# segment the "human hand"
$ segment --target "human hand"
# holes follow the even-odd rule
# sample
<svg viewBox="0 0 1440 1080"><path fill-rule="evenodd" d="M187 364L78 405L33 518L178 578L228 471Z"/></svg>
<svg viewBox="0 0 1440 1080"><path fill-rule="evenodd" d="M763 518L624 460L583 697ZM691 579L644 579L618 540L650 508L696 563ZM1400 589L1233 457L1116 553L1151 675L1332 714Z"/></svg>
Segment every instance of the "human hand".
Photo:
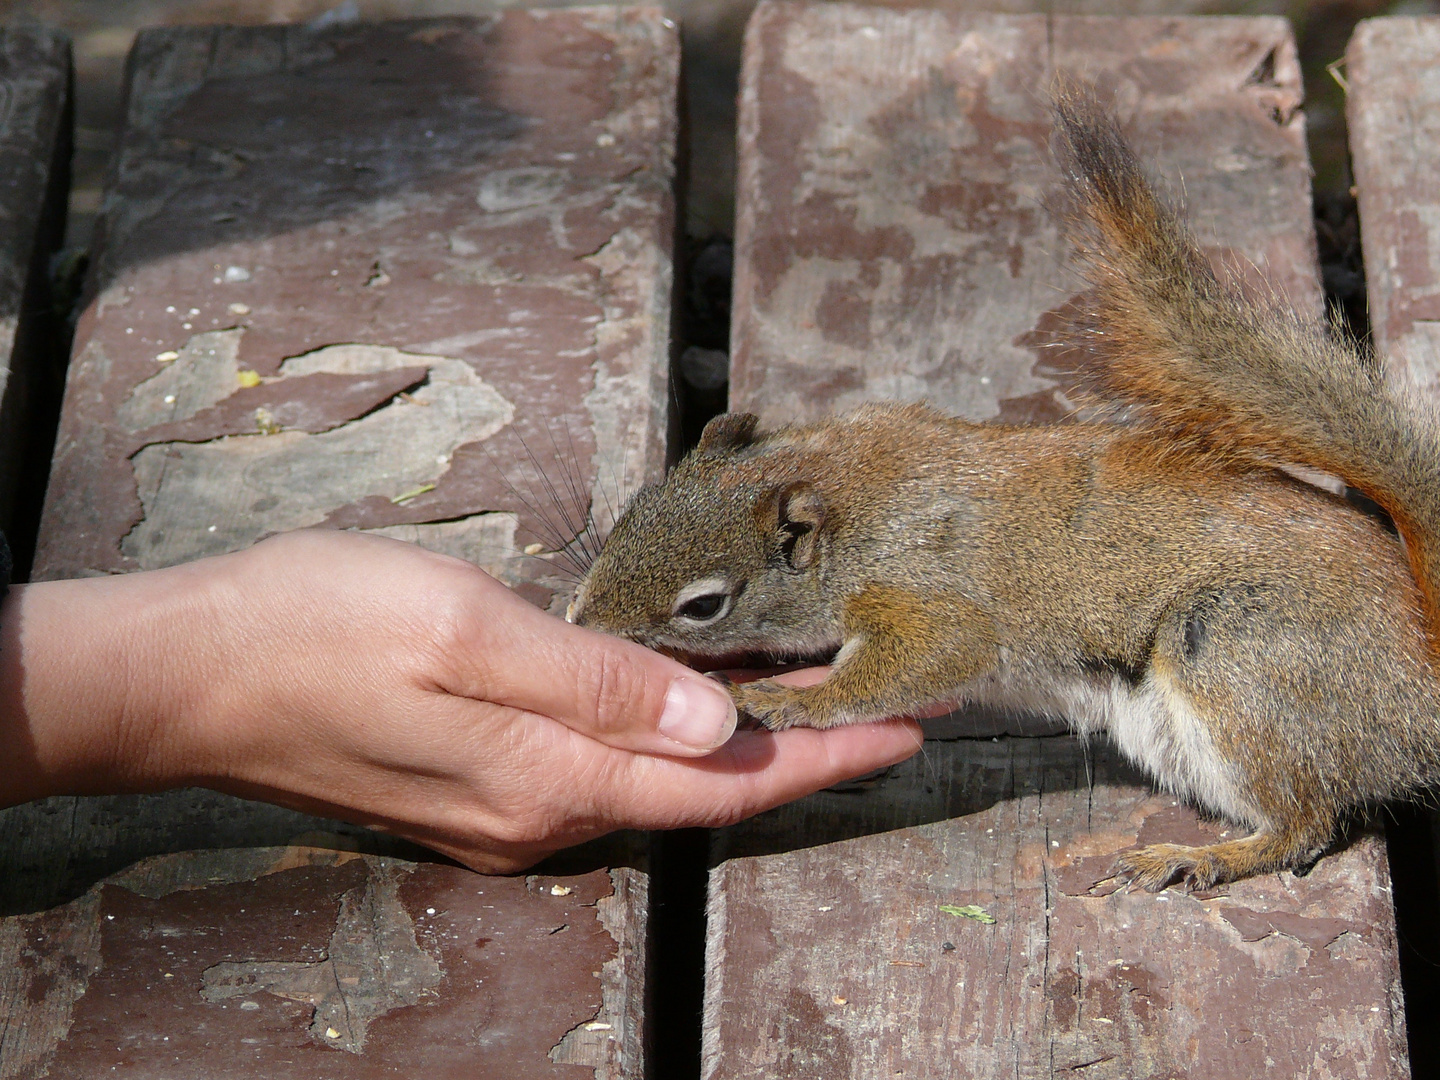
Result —
<svg viewBox="0 0 1440 1080"><path fill-rule="evenodd" d="M906 722L818 731L736 732L733 707L723 689L666 657L547 616L471 565L384 538L319 531L278 537L241 552L160 571L17 587L0 615L0 749L14 765L0 781L0 805L51 794L151 790L195 784L386 829L486 871L517 870L562 847L617 829L723 825L860 773L903 759L920 747L918 728Z"/></svg>

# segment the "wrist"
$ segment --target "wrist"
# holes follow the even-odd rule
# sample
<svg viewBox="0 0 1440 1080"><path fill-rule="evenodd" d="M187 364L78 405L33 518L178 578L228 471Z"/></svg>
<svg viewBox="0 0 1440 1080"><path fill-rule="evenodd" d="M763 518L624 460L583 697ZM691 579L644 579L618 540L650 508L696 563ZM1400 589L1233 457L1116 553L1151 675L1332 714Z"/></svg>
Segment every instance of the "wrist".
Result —
<svg viewBox="0 0 1440 1080"><path fill-rule="evenodd" d="M80 579L13 587L0 612L0 749L9 764L0 780L0 806L50 795L148 791L183 784L195 769L185 748L182 718L193 713L193 700L205 682L195 662L198 626L196 597L188 596L184 572L164 571L115 577Z"/></svg>

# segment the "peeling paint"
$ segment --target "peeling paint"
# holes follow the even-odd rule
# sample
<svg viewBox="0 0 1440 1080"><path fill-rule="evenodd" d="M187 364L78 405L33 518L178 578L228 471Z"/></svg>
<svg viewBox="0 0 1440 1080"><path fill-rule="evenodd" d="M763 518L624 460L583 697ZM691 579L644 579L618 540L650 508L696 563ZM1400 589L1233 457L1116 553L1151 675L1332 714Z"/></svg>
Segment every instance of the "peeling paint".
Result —
<svg viewBox="0 0 1440 1080"><path fill-rule="evenodd" d="M398 399L359 419L318 435L299 431L227 437L204 443L161 443L143 447L132 460L144 517L122 542L122 552L147 569L244 547L266 535L320 524L331 510L374 495L391 499L424 484L438 482L457 446L490 437L512 421L515 409L466 362L441 356L409 353L387 346L336 344L283 361L279 380L323 373L358 375L424 365L431 377L405 401ZM166 371L138 386L130 408L138 416L175 386L201 386L184 404L192 413L215 402L216 389L235 372L234 339L225 339L223 347L192 348L182 359L185 379L172 383Z"/></svg>
<svg viewBox="0 0 1440 1080"><path fill-rule="evenodd" d="M515 541L517 516L509 513L484 513L451 521L407 524L360 530L368 534L381 535L417 544L429 550L459 558L478 566L497 578L509 577L509 562L518 556Z"/></svg>
<svg viewBox="0 0 1440 1080"><path fill-rule="evenodd" d="M399 898L399 878L409 872L379 860L366 860L369 871L363 886L345 892L324 959L313 962L249 960L221 962L203 970L200 997L214 1005L261 993L308 1004L314 1009L309 1029L316 1041L359 1056L363 1051L371 1022L395 1010L416 1004L439 986L444 973L436 958L417 944L414 923Z"/></svg>
<svg viewBox="0 0 1440 1080"><path fill-rule="evenodd" d="M593 382L584 399L595 442L591 512L601 536L609 531L626 498L643 485L663 477L668 430L669 378L668 335L673 269L653 238L625 227L585 261L599 271L606 300L603 319L593 325L593 336L597 357L593 365Z"/></svg>

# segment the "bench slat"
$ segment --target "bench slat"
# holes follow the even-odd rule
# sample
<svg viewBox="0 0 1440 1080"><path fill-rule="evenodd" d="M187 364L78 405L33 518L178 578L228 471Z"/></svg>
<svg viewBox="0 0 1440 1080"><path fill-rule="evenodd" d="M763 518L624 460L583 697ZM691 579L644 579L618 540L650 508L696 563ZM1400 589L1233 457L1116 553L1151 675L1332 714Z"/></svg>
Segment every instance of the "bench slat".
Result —
<svg viewBox="0 0 1440 1080"><path fill-rule="evenodd" d="M269 533L307 525L363 529L406 539L477 562L542 606L561 607L569 583L553 562L519 557L532 540L549 547L542 473L603 529L619 494L663 473L666 453L679 38L658 8L528 12L344 26L189 27L142 32L130 57L127 125L102 219L91 297L79 324L37 561L39 579L157 567L243 547ZM620 841L627 865L597 872L589 900L611 892L602 922L526 933L524 949L481 953L497 984L451 979L409 1012L465 1018L468 1053L432 1063L438 1076L640 1076L648 879L634 838ZM357 828L208 792L182 791L152 797L52 799L0 813L0 894L6 914L73 900L46 924L83 938L97 895L107 904L117 889L90 885L145 856L203 848L334 846L419 857L417 850ZM95 998L79 975L31 994L70 1037L47 1050L61 1063L84 1050L98 1075L131 1051L106 1041L143 987ZM306 1052L265 1075L314 1076L317 1061L346 1061L334 1075L376 1075L390 1058L336 1054L302 1019L273 1020L274 995L225 1021L273 1056L294 1045ZM429 905L443 910L448 890L470 888L531 904L522 884L424 865L404 872L413 883L445 875ZM229 889L282 922L290 914L267 875L239 868ZM486 995L541 970L557 1010ZM0 922L0 969L24 951L23 916ZM217 939L200 950L209 964L227 959ZM147 1061L158 1071L165 1047L151 1041ZM206 1015L189 979L187 1007ZM520 1056L480 1051L492 1039ZM194 853L169 856L183 865L212 858Z"/></svg>
<svg viewBox="0 0 1440 1080"><path fill-rule="evenodd" d="M1436 17L1389 17L1361 22L1347 50L1348 112L1353 167L1362 226L1361 236L1373 339L1378 353L1386 357L1396 372L1433 398L1440 399L1440 194L1440 19Z"/></svg>
<svg viewBox="0 0 1440 1080"><path fill-rule="evenodd" d="M0 1002L10 1023L0 1041L0 1077L27 1076L38 1065L57 1077L105 1076L119 1063L135 1077L296 1077L574 1077L638 1075L639 1058L629 1058L625 1072L596 1069L595 1041L628 1036L611 1018L599 978L578 983L575 970L621 966L620 950L641 947L625 930L625 911L637 902L601 870L578 876L482 877L456 867L301 847L192 852L157 857L128 868L66 906L0 923L0 952L7 974Z"/></svg>

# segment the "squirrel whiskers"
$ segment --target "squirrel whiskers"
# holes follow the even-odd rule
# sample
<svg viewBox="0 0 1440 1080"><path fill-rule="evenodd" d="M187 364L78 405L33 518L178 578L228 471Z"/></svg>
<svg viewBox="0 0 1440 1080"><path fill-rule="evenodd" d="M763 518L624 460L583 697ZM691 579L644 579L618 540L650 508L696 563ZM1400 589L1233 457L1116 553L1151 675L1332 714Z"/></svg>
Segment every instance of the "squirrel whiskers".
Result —
<svg viewBox="0 0 1440 1080"><path fill-rule="evenodd" d="M711 422L691 456L632 499L576 592L571 618L702 663L756 652L834 658L826 680L802 689L763 680L732 687L737 706L771 728L844 724L917 711L940 703L973 702L1059 713L1081 734L1106 731L1123 753L1176 793L1254 831L1249 837L1203 847L1155 845L1121 855L1118 873L1153 890L1179 879L1196 888L1283 868L1302 873L1326 850L1346 810L1420 792L1440 781L1440 554L1440 431L1433 416L1387 383L1367 357L1275 303L1254 303L1218 278L1176 212L1154 192L1114 120L1084 89L1060 88L1055 107L1057 137L1076 206L1071 226L1093 287L1087 316L1103 345L1093 379L1106 396L1138 413L1136 425L1081 422L1040 428L968 423L921 405L872 404L843 417L760 432L754 416L729 414ZM1280 466L1327 471L1384 507L1405 540L1342 498L1292 478Z"/></svg>
<svg viewBox="0 0 1440 1080"><path fill-rule="evenodd" d="M539 554L524 553L520 557L545 565L549 574L577 583L586 576L604 544L603 529L617 518L626 500L620 479L612 468L608 479L602 476L592 490L580 464L580 456L569 428L565 427L564 447L551 428L546 428L552 463L548 468L531 446L518 432L513 434L529 467L524 478L514 477L486 447L482 447L496 476L528 516L527 529L539 544ZM597 494L602 506L595 506Z"/></svg>

